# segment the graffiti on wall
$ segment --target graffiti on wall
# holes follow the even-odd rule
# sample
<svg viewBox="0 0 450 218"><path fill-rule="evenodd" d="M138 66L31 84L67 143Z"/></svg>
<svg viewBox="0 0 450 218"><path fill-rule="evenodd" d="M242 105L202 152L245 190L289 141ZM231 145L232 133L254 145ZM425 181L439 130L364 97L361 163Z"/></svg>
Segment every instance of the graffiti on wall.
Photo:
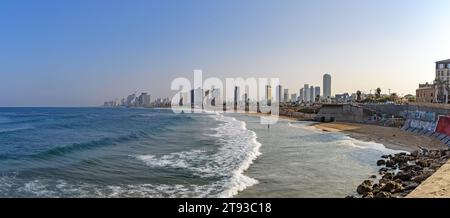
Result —
<svg viewBox="0 0 450 218"><path fill-rule="evenodd" d="M435 112L423 111L416 110L414 111L406 111L404 112L405 116L407 119L416 120L426 121L431 122L435 122L436 120L436 114Z"/></svg>
<svg viewBox="0 0 450 218"><path fill-rule="evenodd" d="M436 122L432 122L417 120L406 120L408 121L404 124L408 127L414 128L417 129L425 130L430 131L434 131L436 126Z"/></svg>
<svg viewBox="0 0 450 218"><path fill-rule="evenodd" d="M436 132L442 133L443 134L450 135L450 117L448 116L439 116L436 128Z"/></svg>

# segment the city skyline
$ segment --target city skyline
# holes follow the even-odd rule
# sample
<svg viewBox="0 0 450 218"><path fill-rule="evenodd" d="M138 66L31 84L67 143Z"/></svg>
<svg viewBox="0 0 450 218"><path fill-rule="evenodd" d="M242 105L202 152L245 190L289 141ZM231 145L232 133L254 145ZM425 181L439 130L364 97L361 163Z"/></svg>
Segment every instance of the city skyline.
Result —
<svg viewBox="0 0 450 218"><path fill-rule="evenodd" d="M295 93L306 84L322 86L322 74L329 73L333 76L331 94L354 93L358 90L368 93L379 87L386 93L390 90L400 95L414 94L418 83L433 82L436 61L450 59L450 30L444 27L450 26L450 1L358 1L352 0L338 1L237 1L107 1L84 1L66 2L46 0L38 2L28 1L23 2L7 1L0 2L0 28L6 30L0 36L0 73L2 80L0 91L0 106L96 106L107 100L129 93L145 91L153 96L172 97L176 92L170 90L170 83L174 78L181 77L191 78L193 70L202 69L206 77L244 77L279 77L283 87Z"/></svg>

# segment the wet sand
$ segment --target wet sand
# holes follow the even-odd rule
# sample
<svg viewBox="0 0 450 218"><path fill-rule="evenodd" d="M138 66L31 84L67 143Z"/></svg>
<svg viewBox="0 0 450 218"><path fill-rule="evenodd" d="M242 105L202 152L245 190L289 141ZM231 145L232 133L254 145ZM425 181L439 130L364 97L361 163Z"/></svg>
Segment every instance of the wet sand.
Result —
<svg viewBox="0 0 450 218"><path fill-rule="evenodd" d="M388 148L396 150L402 150L411 152L420 148L421 147L429 149L445 149L447 146L435 138L417 134L403 131L398 128L373 125L352 123L335 122L333 123L319 123L312 125L315 127L324 131L337 132L342 132L356 139L364 141L372 141L383 144Z"/></svg>

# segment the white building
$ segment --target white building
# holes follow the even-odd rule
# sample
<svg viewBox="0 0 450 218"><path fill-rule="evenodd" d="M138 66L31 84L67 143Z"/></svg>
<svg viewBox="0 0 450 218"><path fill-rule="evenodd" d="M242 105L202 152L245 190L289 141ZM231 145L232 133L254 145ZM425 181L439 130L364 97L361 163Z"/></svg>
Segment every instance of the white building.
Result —
<svg viewBox="0 0 450 218"><path fill-rule="evenodd" d="M304 102L308 102L310 97L310 91L309 84L305 84L303 90L304 88L303 98Z"/></svg>

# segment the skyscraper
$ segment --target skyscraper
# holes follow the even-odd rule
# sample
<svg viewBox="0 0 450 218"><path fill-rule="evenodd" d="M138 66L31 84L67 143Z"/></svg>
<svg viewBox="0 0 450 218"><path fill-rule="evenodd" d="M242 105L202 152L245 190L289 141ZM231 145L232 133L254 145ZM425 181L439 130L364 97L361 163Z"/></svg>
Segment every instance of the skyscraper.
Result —
<svg viewBox="0 0 450 218"><path fill-rule="evenodd" d="M310 86L309 100L310 102L314 102L315 96L315 92L314 94L315 91L314 86Z"/></svg>
<svg viewBox="0 0 450 218"><path fill-rule="evenodd" d="M323 77L323 97L326 98L332 97L331 96L331 75L329 74L324 74Z"/></svg>
<svg viewBox="0 0 450 218"><path fill-rule="evenodd" d="M304 96L303 94L303 100L306 102L308 102L310 97L310 92L309 85L307 84L305 84L303 90L304 88L304 94L303 92Z"/></svg>
<svg viewBox="0 0 450 218"><path fill-rule="evenodd" d="M297 100L297 95L298 94L294 93L290 95L292 96L291 97L290 101L292 102L296 102Z"/></svg>
<svg viewBox="0 0 450 218"><path fill-rule="evenodd" d="M149 94L143 92L138 98L138 106L145 107L145 106L149 106L151 101L150 95L147 95Z"/></svg>
<svg viewBox="0 0 450 218"><path fill-rule="evenodd" d="M269 105L271 105L272 95L272 89L270 85L266 85L265 94L267 105L271 106Z"/></svg>
<svg viewBox="0 0 450 218"><path fill-rule="evenodd" d="M321 91L319 86L316 86L315 89L315 98L318 97L320 98L321 94L320 91Z"/></svg>
<svg viewBox="0 0 450 218"><path fill-rule="evenodd" d="M284 89L284 102L289 102L289 90L288 89Z"/></svg>
<svg viewBox="0 0 450 218"><path fill-rule="evenodd" d="M234 110L237 110L238 108L239 103L240 99L240 87L236 86L235 85L234 92L234 97L233 106Z"/></svg>
<svg viewBox="0 0 450 218"><path fill-rule="evenodd" d="M234 105L235 105L239 104L240 98L241 97L240 94L240 87L236 86L235 85L234 94Z"/></svg>
<svg viewBox="0 0 450 218"><path fill-rule="evenodd" d="M304 94L304 90L302 87L299 91L299 101L303 101L304 100L304 96L303 98Z"/></svg>
<svg viewBox="0 0 450 218"><path fill-rule="evenodd" d="M282 102L283 101L282 94L282 86L280 85L278 85L276 91L276 97L277 97L276 101L278 102Z"/></svg>

